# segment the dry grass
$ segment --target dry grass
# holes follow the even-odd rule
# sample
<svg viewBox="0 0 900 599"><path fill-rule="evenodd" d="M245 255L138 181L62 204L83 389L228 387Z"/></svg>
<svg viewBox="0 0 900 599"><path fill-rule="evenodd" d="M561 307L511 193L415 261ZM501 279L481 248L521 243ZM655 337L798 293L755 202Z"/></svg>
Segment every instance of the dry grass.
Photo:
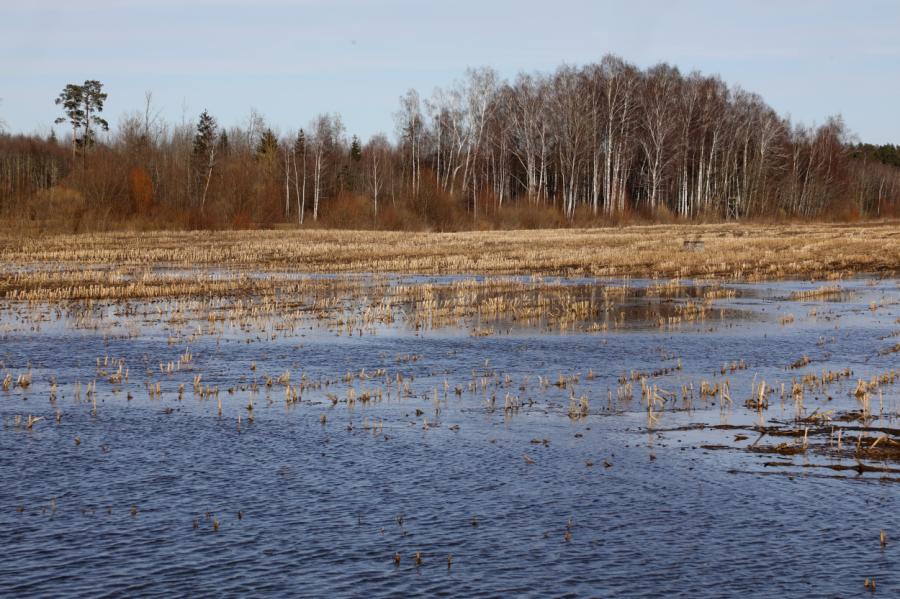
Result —
<svg viewBox="0 0 900 599"><path fill-rule="evenodd" d="M344 272L450 274L544 274L651 277L695 277L755 280L796 277L838 277L855 273L896 274L900 268L900 226L893 221L855 225L664 225L593 229L448 233L421 233L353 231L275 231L115 233L34 237L0 236L0 261L7 273L22 268L149 267L210 267L314 273ZM701 251L684 241L703 240Z"/></svg>

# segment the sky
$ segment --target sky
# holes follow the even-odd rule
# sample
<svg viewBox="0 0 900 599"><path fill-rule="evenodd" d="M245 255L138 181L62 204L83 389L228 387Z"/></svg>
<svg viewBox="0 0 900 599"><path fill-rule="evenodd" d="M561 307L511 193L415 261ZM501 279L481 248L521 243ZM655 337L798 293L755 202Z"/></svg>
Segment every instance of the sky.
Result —
<svg viewBox="0 0 900 599"><path fill-rule="evenodd" d="M53 102L66 83L98 78L109 95L104 113L113 128L123 115L143 109L145 92L152 91L154 108L169 122L191 121L206 108L225 126L244 124L252 108L282 133L306 126L318 113L340 112L348 133L365 139L378 131L393 135L398 98L411 87L426 96L462 77L467 67L491 66L507 79L522 71L551 71L561 64L583 65L612 52L641 67L665 61L684 70L720 75L727 83L758 93L781 114L808 125L820 124L831 115L842 115L851 133L869 143L900 143L900 0L755 0L750 2L695 0L543 0L262 0L248 1L226 0L0 0L0 117L10 132L47 134L60 109Z"/></svg>

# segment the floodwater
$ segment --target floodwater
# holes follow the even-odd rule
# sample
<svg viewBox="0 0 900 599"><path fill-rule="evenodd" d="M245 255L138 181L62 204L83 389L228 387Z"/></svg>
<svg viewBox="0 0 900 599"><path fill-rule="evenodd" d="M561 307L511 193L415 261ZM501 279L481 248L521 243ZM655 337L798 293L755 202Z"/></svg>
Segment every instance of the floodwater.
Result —
<svg viewBox="0 0 900 599"><path fill-rule="evenodd" d="M735 293L717 300L702 318L673 322L668 318L693 296L690 289L658 298L639 292L651 283L632 280L601 328L588 333L583 323L561 330L539 322L493 321L489 332L475 335L485 323L465 320L454 326L417 328L399 305L397 318L353 333L314 319L284 328L263 318L217 321L171 302L76 305L0 303L0 376L13 375L0 396L0 595L20 597L191 596L421 596L848 597L871 593L865 582L874 578L879 596L900 596L900 460L851 457L853 447L896 442L900 387L888 375L900 365L900 288L896 280L860 279L840 282L840 294L792 300L791 293L817 288L823 283L787 282L724 285ZM825 385L806 387L798 403L791 383L824 372L848 372ZM858 381L874 379L862 419ZM767 407L746 406L764 380ZM730 390L700 398L702 381ZM598 282L570 282L582 294ZM777 429L794 434L775 437L760 432ZM30 384L17 384L19 376L31 372ZM642 398L642 386L658 399Z"/></svg>

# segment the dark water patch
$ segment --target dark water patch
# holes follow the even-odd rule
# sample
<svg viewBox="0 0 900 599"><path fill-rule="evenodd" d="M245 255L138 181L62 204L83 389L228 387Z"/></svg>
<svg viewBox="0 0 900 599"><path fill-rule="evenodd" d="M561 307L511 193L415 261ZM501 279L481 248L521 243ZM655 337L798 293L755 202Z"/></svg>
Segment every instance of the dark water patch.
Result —
<svg viewBox="0 0 900 599"><path fill-rule="evenodd" d="M0 390L0 532L2 593L12 596L614 596L857 596L867 592L862 581L873 576L885 597L900 593L898 464L885 457L859 456L868 469L857 473L856 438L897 437L899 389L887 380L870 389L865 418L856 386L897 368L896 355L881 354L882 337L897 330L897 282L843 281L854 292L844 301L796 302L789 282L739 286L741 293L713 300L714 317L669 328L652 323L652 312L703 295L674 285L621 298L617 310L649 310L630 325L589 333L580 325L564 331L521 325L512 334L472 337L469 326L414 330L402 320L353 337L312 321L287 332L248 312L234 322L205 320L204 310L175 310L172 302L94 305L70 310L43 307L47 319L36 321L20 306L6 306L0 376L31 373L30 385ZM772 389L766 409L748 409L745 404L762 380ZM700 398L701 381L728 385L731 395ZM822 385L803 378L848 368L854 374ZM750 448L776 448L783 442L803 450L790 456ZM641 383L663 398L648 405ZM129 380L111 382L121 360ZM840 453L832 436L833 427L844 428ZM23 424L28 415L44 418L29 429ZM802 402L793 397L792 384L802 385ZM796 319L788 325L778 322L789 311Z"/></svg>

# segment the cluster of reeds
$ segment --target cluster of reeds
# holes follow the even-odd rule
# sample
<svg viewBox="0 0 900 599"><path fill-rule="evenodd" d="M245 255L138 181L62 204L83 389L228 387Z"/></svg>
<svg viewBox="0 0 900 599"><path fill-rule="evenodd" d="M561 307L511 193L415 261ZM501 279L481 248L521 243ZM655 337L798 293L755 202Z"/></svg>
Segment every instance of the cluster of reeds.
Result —
<svg viewBox="0 0 900 599"><path fill-rule="evenodd" d="M806 290L800 290L792 292L789 296L790 300L798 301L802 300L804 301L824 299L831 297L839 296L843 293L843 289L838 284L820 286L814 289Z"/></svg>
<svg viewBox="0 0 900 599"><path fill-rule="evenodd" d="M28 372L22 373L15 377L12 373L7 372L0 383L0 387L4 391L9 391L16 388L27 390L30 386L32 382L32 372L29 370Z"/></svg>

